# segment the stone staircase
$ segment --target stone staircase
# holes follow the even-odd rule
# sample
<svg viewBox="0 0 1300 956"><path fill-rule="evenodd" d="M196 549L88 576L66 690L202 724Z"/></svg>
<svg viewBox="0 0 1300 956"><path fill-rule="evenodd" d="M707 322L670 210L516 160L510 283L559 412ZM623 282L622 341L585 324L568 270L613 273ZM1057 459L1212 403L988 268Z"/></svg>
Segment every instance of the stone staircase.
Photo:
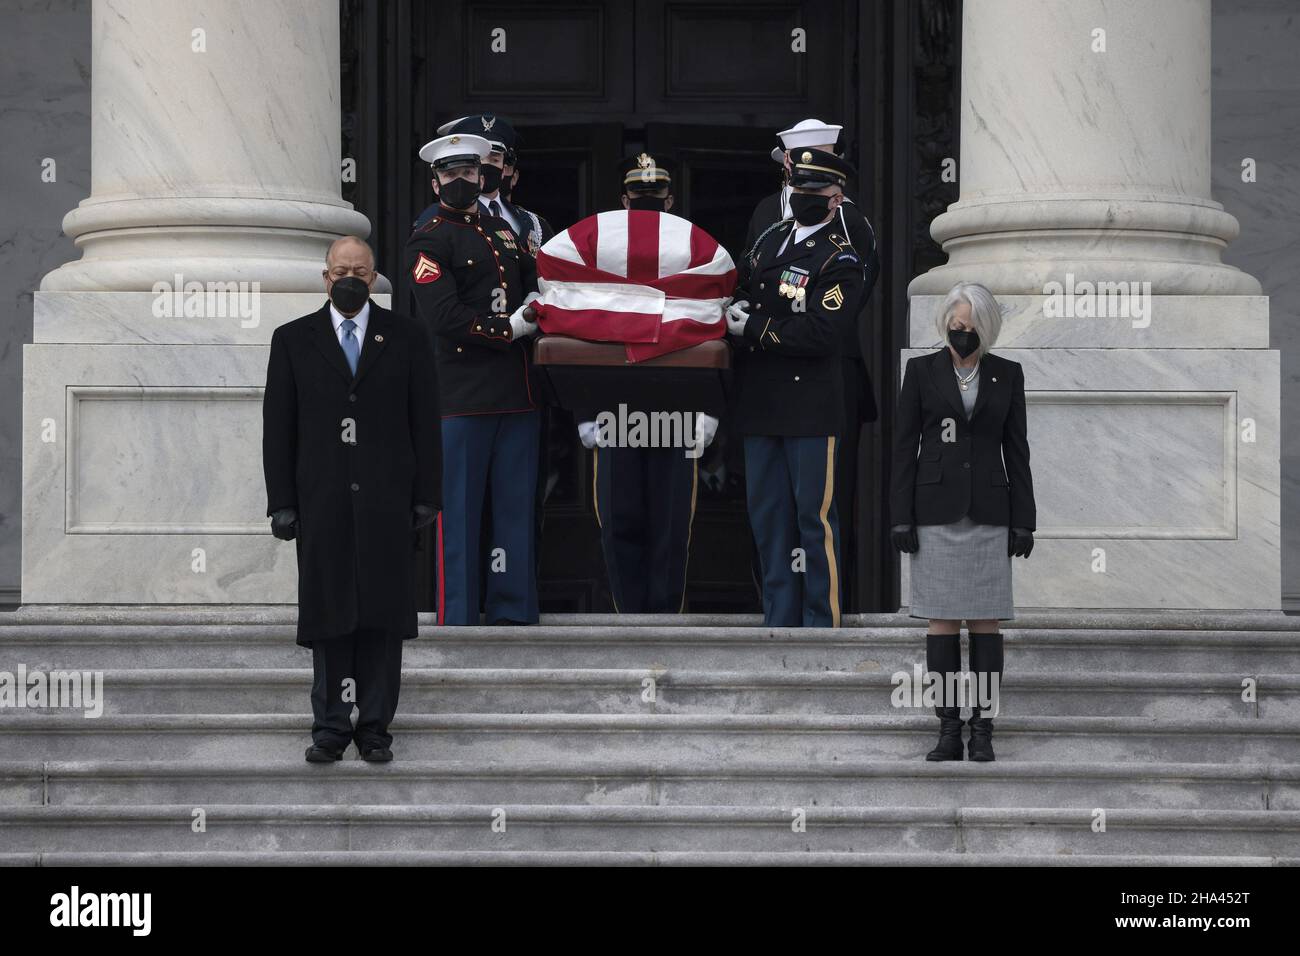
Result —
<svg viewBox="0 0 1300 956"><path fill-rule="evenodd" d="M19 865L181 863L752 864L1267 864L1300 862L1300 620L1277 614L1025 612L1008 631L1002 713L995 721L996 763L927 764L938 723L931 713L892 708L890 675L923 661L923 629L905 616L865 614L838 630L778 631L739 617L549 616L540 627L439 629L429 625L408 645L392 765L306 765L310 655L293 644L293 610L265 607L189 608L26 607L0 615L0 671L103 671L104 711L98 719L59 709L0 709L0 862ZM1242 700L1247 677L1257 686L1255 700Z"/></svg>

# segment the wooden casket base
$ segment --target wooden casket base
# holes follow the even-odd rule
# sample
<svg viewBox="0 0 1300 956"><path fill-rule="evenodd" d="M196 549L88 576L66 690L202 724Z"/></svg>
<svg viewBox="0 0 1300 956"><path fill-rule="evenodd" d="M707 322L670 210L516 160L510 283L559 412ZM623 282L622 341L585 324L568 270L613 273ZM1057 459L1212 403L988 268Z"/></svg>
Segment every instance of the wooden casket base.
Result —
<svg viewBox="0 0 1300 956"><path fill-rule="evenodd" d="M543 335L534 342L534 364L548 379L559 406L585 418L601 411L616 412L621 404L629 411L654 412L705 412L721 419L726 408L731 372L731 349L724 340L713 340L640 362L629 362L622 344L590 342L561 335Z"/></svg>

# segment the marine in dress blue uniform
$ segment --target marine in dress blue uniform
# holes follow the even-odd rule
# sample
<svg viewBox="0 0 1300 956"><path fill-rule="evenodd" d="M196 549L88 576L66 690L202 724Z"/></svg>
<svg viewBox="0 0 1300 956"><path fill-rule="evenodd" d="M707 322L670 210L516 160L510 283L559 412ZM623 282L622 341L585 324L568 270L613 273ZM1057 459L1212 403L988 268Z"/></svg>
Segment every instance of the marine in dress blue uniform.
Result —
<svg viewBox="0 0 1300 956"><path fill-rule="evenodd" d="M521 137L506 118L488 112L462 117L443 124L437 130L439 135L465 134L481 136L489 142L489 152L482 167L484 182L479 198L480 212L506 221L521 249L535 258L542 245L554 236L554 230L546 219L510 201L510 193L519 176L517 148ZM541 387L534 397L539 400L539 467L537 476L535 514L537 539L541 538L547 488L553 485L559 466L551 460L551 450L559 446L553 433L560 427L568 428L569 417L555 409L544 375L534 382ZM415 225L417 229L436 213L436 204L423 212ZM540 548L536 554L540 564Z"/></svg>
<svg viewBox="0 0 1300 956"><path fill-rule="evenodd" d="M405 262L419 310L433 332L440 389L444 470L443 510L438 519L439 563L438 600L440 623L458 625L479 623L480 574L486 564L483 610L488 623L535 623L537 619L535 504L539 427L527 338L537 330L525 305L537 294L535 260L522 250L508 222L482 213L477 200L482 183L480 168L491 147L482 136L451 134L425 145L419 155L433 167L440 208L409 238ZM480 553L485 493L491 490L489 552Z"/></svg>
<svg viewBox="0 0 1300 956"><path fill-rule="evenodd" d="M744 438L748 511L761 564L764 622L773 626L838 626L840 621L839 524L835 496L835 477L839 438L844 428L843 325L854 322L852 307L860 298L864 276L863 263L837 223L836 213L853 166L831 153L809 148L791 153L792 218L768 231L755 250L745 287L728 311L728 329L745 350L736 405L737 429Z"/></svg>
<svg viewBox="0 0 1300 956"><path fill-rule="evenodd" d="M594 448L593 496L613 602L618 613L681 613L685 608L686 583L692 527L698 491L698 452L679 447L629 447L596 444L595 421L583 422L578 428L585 447ZM672 205L672 165L643 152L622 162L623 208L668 212ZM701 413L694 418L694 444L700 450L713 440L718 420Z"/></svg>

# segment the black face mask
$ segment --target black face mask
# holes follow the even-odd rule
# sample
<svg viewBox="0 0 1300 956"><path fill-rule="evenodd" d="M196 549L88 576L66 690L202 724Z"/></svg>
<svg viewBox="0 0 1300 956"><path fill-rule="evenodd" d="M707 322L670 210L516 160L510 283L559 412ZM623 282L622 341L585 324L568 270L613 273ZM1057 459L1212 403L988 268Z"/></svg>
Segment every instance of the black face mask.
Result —
<svg viewBox="0 0 1300 956"><path fill-rule="evenodd" d="M980 341L977 331L963 331L949 330L948 335L948 342L961 358L966 358L979 348Z"/></svg>
<svg viewBox="0 0 1300 956"><path fill-rule="evenodd" d="M829 196L799 193L792 193L790 197L790 204L792 213L798 225L809 226L818 224L826 219L829 212Z"/></svg>
<svg viewBox="0 0 1300 956"><path fill-rule="evenodd" d="M459 209L466 209L472 206L480 194L478 182L457 178L439 185L439 198L442 203L452 208Z"/></svg>
<svg viewBox="0 0 1300 956"><path fill-rule="evenodd" d="M513 170L511 175L507 176L502 173L499 185L499 194L501 198L509 201L512 188Z"/></svg>
<svg viewBox="0 0 1300 956"><path fill-rule="evenodd" d="M629 197L629 209L644 210L662 212L666 212L667 198L647 197Z"/></svg>
<svg viewBox="0 0 1300 956"><path fill-rule="evenodd" d="M354 276L348 276L334 280L329 291L329 298L339 312L345 315L352 315L359 311L369 298L370 290L366 283Z"/></svg>
<svg viewBox="0 0 1300 956"><path fill-rule="evenodd" d="M481 191L486 194L490 194L497 190L502 184L502 170L498 167L488 164L484 164L481 169L484 180L484 184Z"/></svg>

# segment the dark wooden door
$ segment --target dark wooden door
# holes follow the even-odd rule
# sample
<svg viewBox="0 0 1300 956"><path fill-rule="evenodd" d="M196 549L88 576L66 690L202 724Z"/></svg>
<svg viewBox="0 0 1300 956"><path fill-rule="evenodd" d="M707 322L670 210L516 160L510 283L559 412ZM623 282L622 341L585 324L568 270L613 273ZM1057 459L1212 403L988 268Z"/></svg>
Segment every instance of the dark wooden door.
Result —
<svg viewBox="0 0 1300 956"><path fill-rule="evenodd" d="M779 185L779 169L768 155L778 130L810 115L846 126L841 145L864 173L859 202L872 214L868 195L883 195L875 83L890 64L889 3L877 0L462 0L366 2L343 0L345 140L364 149L363 171L405 164L399 175L345 189L376 224L376 242L390 275L413 215L431 200L427 169L413 153L447 119L487 110L508 117L523 136L518 201L550 220L557 230L618 203L617 161L642 150L666 152L680 164L676 211L703 227L738 257L752 207ZM591 464L566 414L554 413L548 431L540 587L544 610L610 610L590 492ZM688 610L756 611L759 599L750 572L751 544L745 514L738 448L724 437L706 454L689 575ZM859 495L879 500L881 462L873 458L859 481ZM395 302L405 302L405 285L397 275Z"/></svg>

